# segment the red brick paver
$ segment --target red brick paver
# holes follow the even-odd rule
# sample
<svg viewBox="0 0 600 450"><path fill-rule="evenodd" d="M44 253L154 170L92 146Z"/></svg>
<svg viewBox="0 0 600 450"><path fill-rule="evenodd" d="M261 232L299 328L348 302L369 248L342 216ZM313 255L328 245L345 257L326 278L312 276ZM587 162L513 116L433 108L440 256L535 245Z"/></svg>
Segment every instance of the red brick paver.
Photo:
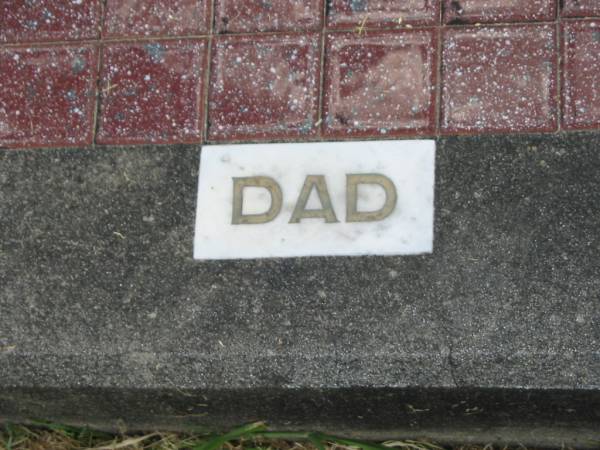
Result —
<svg viewBox="0 0 600 450"><path fill-rule="evenodd" d="M324 129L326 134L339 136L354 135L394 135L421 132L435 133L435 102L437 66L437 43L435 31L430 30L404 30L370 33L366 36L360 36L356 33L332 33L327 36L327 47L324 112Z"/></svg>
<svg viewBox="0 0 600 450"><path fill-rule="evenodd" d="M570 129L600 127L600 20L595 21L587 21L565 22L563 26L564 41L563 46L563 64L564 68L563 85L563 127Z"/></svg>
<svg viewBox="0 0 600 450"><path fill-rule="evenodd" d="M547 21L553 20L556 14L556 0L444 0L444 21L447 23L485 23Z"/></svg>
<svg viewBox="0 0 600 450"><path fill-rule="evenodd" d="M599 0L197 0L0 0L0 147L154 143L342 139L487 133L550 132L559 130L600 129ZM75 54L82 62L72 64Z"/></svg>
<svg viewBox="0 0 600 450"><path fill-rule="evenodd" d="M315 31L321 29L323 18L323 0L305 0L301 1L293 0L215 0L215 26L219 32L247 32L270 31Z"/></svg>
<svg viewBox="0 0 600 450"><path fill-rule="evenodd" d="M596 0L563 0L563 16L568 17L600 17L600 1Z"/></svg>
<svg viewBox="0 0 600 450"><path fill-rule="evenodd" d="M103 51L102 64L99 125L97 142L105 144L144 143L201 142L203 119L203 82L207 46L205 40L168 40L113 44L106 46Z"/></svg>
<svg viewBox="0 0 600 450"><path fill-rule="evenodd" d="M210 30L210 16L211 0L106 0L106 14L103 34L107 37L169 36L205 34Z"/></svg>
<svg viewBox="0 0 600 450"><path fill-rule="evenodd" d="M98 52L94 46L73 46L69 45L28 48L0 48L0 146L19 147L35 147L89 145L93 140L93 121L95 106L95 86Z"/></svg>
<svg viewBox="0 0 600 450"><path fill-rule="evenodd" d="M333 27L353 28L360 24L368 26L387 26L422 25L434 25L438 23L440 7L440 0L329 0L328 24Z"/></svg>
<svg viewBox="0 0 600 450"><path fill-rule="evenodd" d="M320 65L320 41L319 34L302 34L220 37L213 42L213 56L210 85L209 102L209 138L217 140L273 139L310 136L315 134L318 128Z"/></svg>
<svg viewBox="0 0 600 450"><path fill-rule="evenodd" d="M443 48L442 104L441 127L444 132L493 132L530 131L551 131L557 129L556 72L557 60L555 26L551 25L518 25L520 26L457 28L445 30Z"/></svg>
<svg viewBox="0 0 600 450"><path fill-rule="evenodd" d="M0 5L0 43L5 42L60 41L73 40L94 39L98 37L100 31L101 15L101 0L1 0Z"/></svg>

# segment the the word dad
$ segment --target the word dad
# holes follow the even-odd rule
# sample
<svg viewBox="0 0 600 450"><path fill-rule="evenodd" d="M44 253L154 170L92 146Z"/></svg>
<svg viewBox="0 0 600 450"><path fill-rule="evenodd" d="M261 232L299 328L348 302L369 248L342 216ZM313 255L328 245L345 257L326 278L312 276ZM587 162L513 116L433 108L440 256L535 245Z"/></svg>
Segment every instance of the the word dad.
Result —
<svg viewBox="0 0 600 450"><path fill-rule="evenodd" d="M370 174L346 174L346 222L366 222L381 221L390 215L396 207L397 197L396 189L392 181L384 175L368 173ZM233 196L232 225L251 224L263 224L273 220L281 213L283 198L281 187L273 178L265 176L256 176L252 177L233 177ZM289 223L295 224L304 219L324 219L325 223L338 223L324 175L307 175L293 210ZM373 211L358 211L358 188L360 184L379 185L385 192L385 202L380 209ZM244 191L246 187L263 188L270 193L271 203L269 209L263 213L255 214L243 214L244 196ZM315 189L321 205L320 209L307 209L308 200L313 189Z"/></svg>

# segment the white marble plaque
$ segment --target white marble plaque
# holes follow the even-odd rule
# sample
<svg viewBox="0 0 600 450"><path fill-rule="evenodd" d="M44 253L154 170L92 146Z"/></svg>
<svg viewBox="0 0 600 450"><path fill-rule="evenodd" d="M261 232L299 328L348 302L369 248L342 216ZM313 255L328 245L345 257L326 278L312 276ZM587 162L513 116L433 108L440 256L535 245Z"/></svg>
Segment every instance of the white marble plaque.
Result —
<svg viewBox="0 0 600 450"><path fill-rule="evenodd" d="M194 257L199 260L340 255L405 255L431 253L433 245L435 140L400 140L395 141L335 142L208 146L201 150L194 247Z"/></svg>

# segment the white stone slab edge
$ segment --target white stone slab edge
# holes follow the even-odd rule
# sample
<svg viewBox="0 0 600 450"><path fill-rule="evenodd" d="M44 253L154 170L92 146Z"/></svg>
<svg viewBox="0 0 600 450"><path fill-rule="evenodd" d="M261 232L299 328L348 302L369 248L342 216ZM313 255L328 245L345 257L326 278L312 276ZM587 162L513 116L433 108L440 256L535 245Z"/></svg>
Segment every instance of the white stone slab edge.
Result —
<svg viewBox="0 0 600 450"><path fill-rule="evenodd" d="M201 151L194 244L194 258L200 260L239 259L285 257L383 255L415 255L433 252L435 161L435 140L387 140L374 141L290 143L204 146ZM393 211L381 220L366 222L348 222L346 203L350 174L368 174L382 176L393 183L397 199ZM376 211L388 202L390 195L382 184L357 184L357 210L361 212ZM302 218L296 223L289 223L295 211L323 210L316 187L308 181L323 180L337 222L327 223L325 218ZM282 198L280 212L266 223L231 223L235 220L247 220L247 215L260 215L273 207L273 195L279 186ZM238 191L238 205L241 196L242 215L234 220L234 183L248 184ZM303 208L298 206L300 192L307 186L311 187L308 201ZM255 177L268 181L270 188L250 186Z"/></svg>

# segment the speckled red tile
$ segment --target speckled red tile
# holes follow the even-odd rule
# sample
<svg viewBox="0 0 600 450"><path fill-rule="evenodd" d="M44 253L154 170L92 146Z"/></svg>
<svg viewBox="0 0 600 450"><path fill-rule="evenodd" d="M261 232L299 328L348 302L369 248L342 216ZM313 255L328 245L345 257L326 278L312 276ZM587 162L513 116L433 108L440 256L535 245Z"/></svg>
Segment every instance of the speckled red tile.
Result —
<svg viewBox="0 0 600 450"><path fill-rule="evenodd" d="M328 16L327 20L328 26L338 28L351 28L359 26L364 27L390 26L419 25L434 25L438 23L441 0L328 0Z"/></svg>
<svg viewBox="0 0 600 450"><path fill-rule="evenodd" d="M0 0L0 42L28 42L94 39L98 37L101 17L101 0Z"/></svg>
<svg viewBox="0 0 600 450"><path fill-rule="evenodd" d="M204 34L209 31L211 18L211 0L107 0L103 35L107 37L165 36L178 36Z"/></svg>
<svg viewBox="0 0 600 450"><path fill-rule="evenodd" d="M563 101L562 121L563 127L570 129L600 127L600 20L594 21L583 21L563 22L563 87L562 91Z"/></svg>
<svg viewBox="0 0 600 450"><path fill-rule="evenodd" d="M512 22L551 21L556 17L556 0L444 0L444 19L445 23L489 23Z"/></svg>
<svg viewBox="0 0 600 450"><path fill-rule="evenodd" d="M326 51L327 57L324 90L324 131L325 135L346 136L392 135L435 131L435 91L437 67L435 31L430 30L372 32L362 36L355 33L332 33L327 36Z"/></svg>
<svg viewBox="0 0 600 450"><path fill-rule="evenodd" d="M203 111L202 93L207 53L207 45L204 40L192 39L110 44L103 49L102 59L100 116L96 141L101 144L199 142L202 135Z"/></svg>
<svg viewBox="0 0 600 450"><path fill-rule="evenodd" d="M29 48L8 48L0 49L0 116L0 147L36 147L86 145L91 144L93 137L93 119L95 108L95 93L98 51L90 46L50 46Z"/></svg>
<svg viewBox="0 0 600 450"><path fill-rule="evenodd" d="M224 36L215 38L213 42L213 55L209 101L209 139L220 140L240 140L271 139L314 135L317 131L320 69L320 36L315 33L301 34L245 36Z"/></svg>
<svg viewBox="0 0 600 450"><path fill-rule="evenodd" d="M563 8L562 12L563 16L570 17L600 17L600 0L563 0Z"/></svg>
<svg viewBox="0 0 600 450"><path fill-rule="evenodd" d="M323 13L323 0L305 0L301 1L293 0L215 0L215 26L219 32L246 32L269 31L303 31L320 29L322 25Z"/></svg>
<svg viewBox="0 0 600 450"><path fill-rule="evenodd" d="M443 34L442 91L442 107L441 127L444 132L491 132L550 131L557 128L557 84L556 80L557 66L556 31L554 25L520 25L495 27L461 27L446 29Z"/></svg>

